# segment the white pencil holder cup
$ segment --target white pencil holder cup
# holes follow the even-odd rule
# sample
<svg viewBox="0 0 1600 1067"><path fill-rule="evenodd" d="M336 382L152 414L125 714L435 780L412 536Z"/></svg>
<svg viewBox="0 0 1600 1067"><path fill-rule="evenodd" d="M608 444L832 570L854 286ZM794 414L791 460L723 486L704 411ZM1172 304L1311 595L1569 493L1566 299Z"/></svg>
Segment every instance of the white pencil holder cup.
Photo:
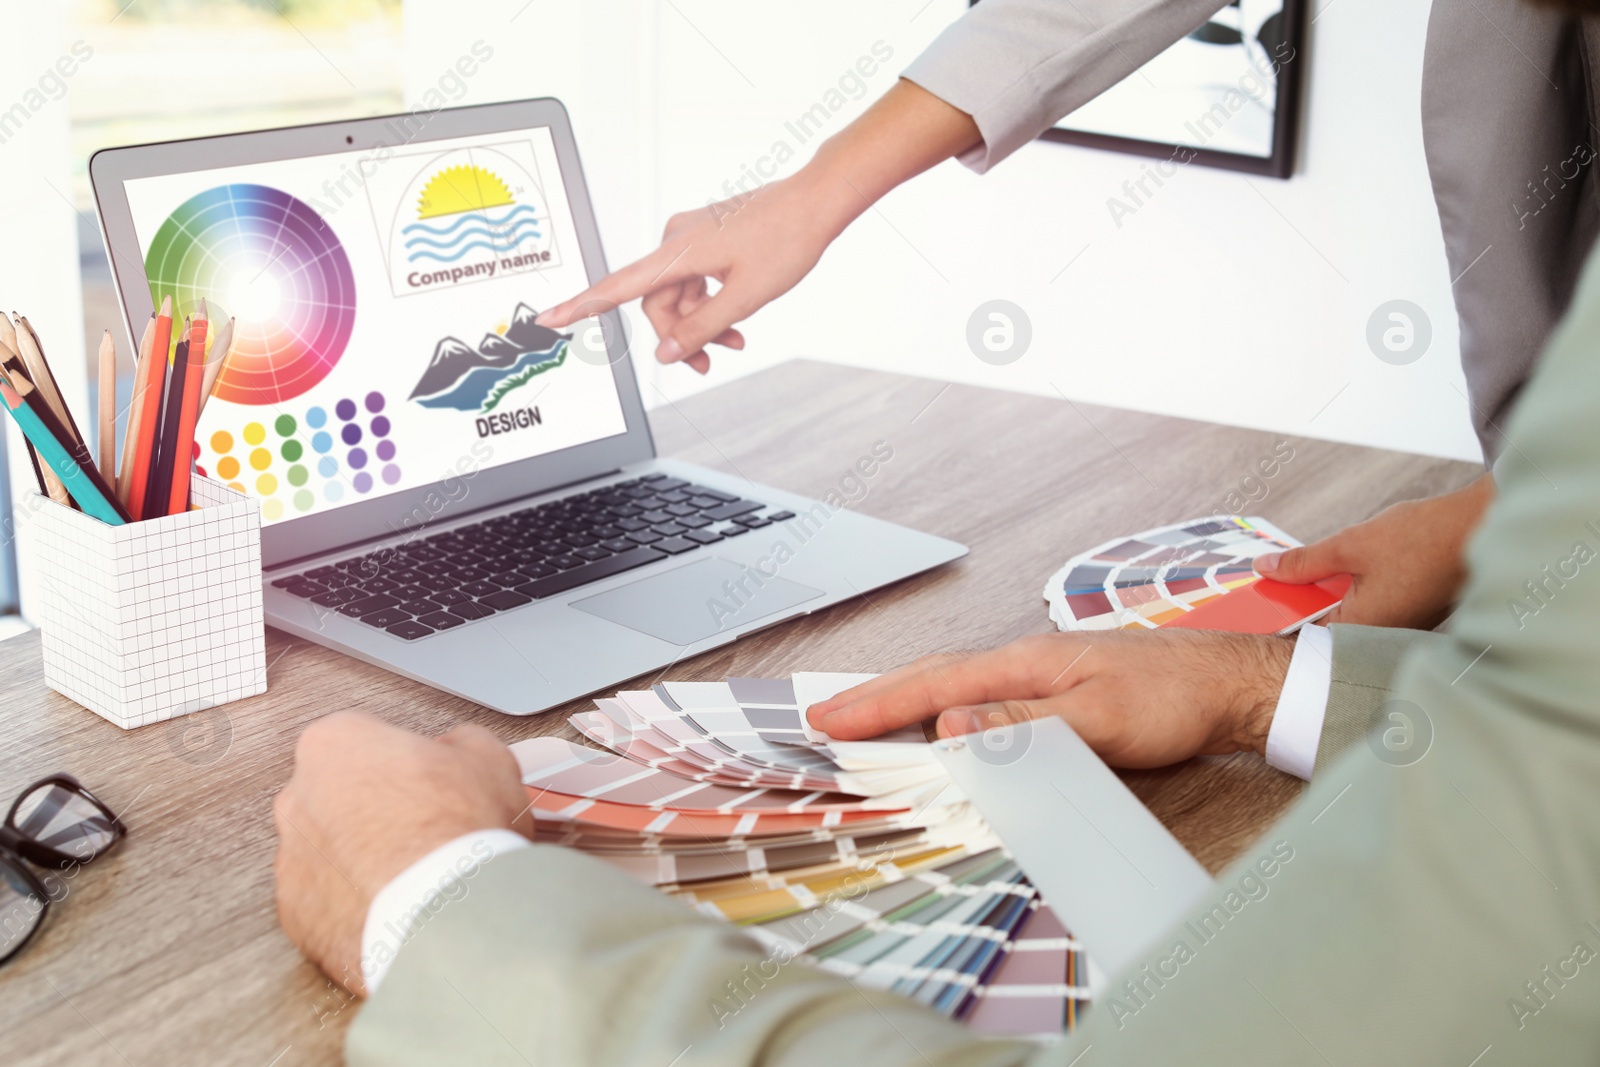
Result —
<svg viewBox="0 0 1600 1067"><path fill-rule="evenodd" d="M36 618L40 620L45 681L52 688L124 729L160 722L266 691L259 503L205 477L191 475L191 511L115 527L43 497L35 501L25 532L35 569Z"/></svg>

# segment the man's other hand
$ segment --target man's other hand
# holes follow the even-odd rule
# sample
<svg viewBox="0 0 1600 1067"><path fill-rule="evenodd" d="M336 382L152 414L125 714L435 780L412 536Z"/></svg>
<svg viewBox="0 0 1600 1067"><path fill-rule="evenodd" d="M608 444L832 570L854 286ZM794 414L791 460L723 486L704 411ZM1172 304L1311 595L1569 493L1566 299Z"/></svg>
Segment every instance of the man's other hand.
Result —
<svg viewBox="0 0 1600 1067"><path fill-rule="evenodd" d="M1464 547L1495 495L1493 477L1487 473L1461 489L1440 496L1395 504L1372 518L1305 547L1256 559L1256 572L1283 583L1306 584L1339 574L1352 575L1351 587L1340 605L1323 621L1431 630L1450 614L1466 575Z"/></svg>
<svg viewBox="0 0 1600 1067"><path fill-rule="evenodd" d="M276 897L280 921L287 935L313 963L354 993L365 995L360 958L362 929L371 900L389 881L434 849L465 834L494 827L531 832L527 798L514 757L503 743L481 727L463 724L437 739L424 738L366 715L338 711L310 725L297 742L293 775L273 803L277 834Z"/></svg>
<svg viewBox="0 0 1600 1067"><path fill-rule="evenodd" d="M864 739L935 717L940 737L963 735L999 725L1055 715L1063 719L1110 765L1134 768L1160 767L1200 755L1248 750L1262 753L1293 648L1291 639L1214 632L1157 630L1060 633L1029 636L988 652L929 657L845 691L808 709L810 724L839 739Z"/></svg>

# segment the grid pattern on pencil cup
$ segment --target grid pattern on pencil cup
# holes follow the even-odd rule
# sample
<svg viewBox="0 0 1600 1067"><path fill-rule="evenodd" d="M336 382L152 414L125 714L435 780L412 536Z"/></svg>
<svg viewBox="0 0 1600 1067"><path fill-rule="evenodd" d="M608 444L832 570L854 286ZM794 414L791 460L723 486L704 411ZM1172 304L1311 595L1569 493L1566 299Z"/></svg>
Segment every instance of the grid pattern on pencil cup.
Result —
<svg viewBox="0 0 1600 1067"><path fill-rule="evenodd" d="M191 476L191 501L199 510L114 527L46 499L37 502L27 530L37 568L45 681L54 689L125 729L155 723L266 691L258 502L206 478Z"/></svg>

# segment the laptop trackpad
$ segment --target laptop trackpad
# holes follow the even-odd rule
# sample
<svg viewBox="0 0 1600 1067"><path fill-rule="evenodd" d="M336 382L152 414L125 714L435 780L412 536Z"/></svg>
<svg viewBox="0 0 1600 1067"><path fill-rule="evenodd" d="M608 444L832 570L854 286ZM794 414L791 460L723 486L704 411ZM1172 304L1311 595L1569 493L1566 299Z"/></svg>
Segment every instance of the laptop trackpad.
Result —
<svg viewBox="0 0 1600 1067"><path fill-rule="evenodd" d="M768 577L752 569L718 558L709 558L571 603L572 607L678 645L688 645L726 631L741 628L773 614L823 595L823 591L778 577Z"/></svg>

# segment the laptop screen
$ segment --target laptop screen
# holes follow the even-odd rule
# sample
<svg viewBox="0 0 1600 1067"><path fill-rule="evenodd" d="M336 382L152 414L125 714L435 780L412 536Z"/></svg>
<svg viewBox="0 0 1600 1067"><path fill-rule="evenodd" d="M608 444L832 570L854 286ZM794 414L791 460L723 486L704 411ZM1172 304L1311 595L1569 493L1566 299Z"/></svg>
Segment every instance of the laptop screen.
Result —
<svg viewBox="0 0 1600 1067"><path fill-rule="evenodd" d="M625 433L624 414L607 360L534 323L536 312L585 288L588 278L548 128L134 178L123 184L155 306L172 297L175 335L203 297L208 305L211 334L235 318L233 344L196 434L196 463L203 472L261 500L263 522L277 523Z"/></svg>

